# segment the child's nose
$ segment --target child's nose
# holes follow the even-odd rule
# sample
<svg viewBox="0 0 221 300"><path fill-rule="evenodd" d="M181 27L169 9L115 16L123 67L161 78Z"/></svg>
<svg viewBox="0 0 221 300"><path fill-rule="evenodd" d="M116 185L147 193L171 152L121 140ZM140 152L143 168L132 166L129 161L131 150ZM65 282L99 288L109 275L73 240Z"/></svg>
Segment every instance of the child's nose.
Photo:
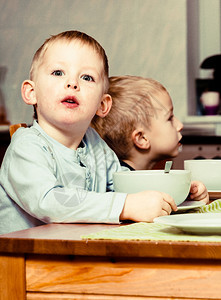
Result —
<svg viewBox="0 0 221 300"><path fill-rule="evenodd" d="M181 131L183 128L183 124L180 120L175 117L176 119L176 123L177 131Z"/></svg>
<svg viewBox="0 0 221 300"><path fill-rule="evenodd" d="M68 82L67 84L67 88L72 88L70 89L78 90L79 89L79 85L77 81L72 81L74 82Z"/></svg>

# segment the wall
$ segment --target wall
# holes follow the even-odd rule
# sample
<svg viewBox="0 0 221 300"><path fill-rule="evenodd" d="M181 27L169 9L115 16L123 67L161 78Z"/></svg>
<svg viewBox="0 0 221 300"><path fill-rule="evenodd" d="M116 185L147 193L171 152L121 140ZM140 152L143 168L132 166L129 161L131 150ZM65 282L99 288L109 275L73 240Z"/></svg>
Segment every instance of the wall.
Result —
<svg viewBox="0 0 221 300"><path fill-rule="evenodd" d="M182 120L186 114L187 82L186 7L186 0L75 0L0 0L0 76L1 102L5 104L7 116L11 123L25 122L32 123L32 108L23 103L20 94L20 87L23 80L27 78L32 57L36 49L51 35L62 31L74 29L86 32L100 42L105 49L109 58L110 70L110 75L122 75L129 74L155 78L165 85L170 93L174 102L176 115Z"/></svg>
<svg viewBox="0 0 221 300"><path fill-rule="evenodd" d="M194 115L200 113L197 108L196 97L196 87L195 80L198 79L213 78L213 69L201 69L200 66L203 61L208 57L216 54L220 54L221 50L221 0L187 0L187 42L188 50L187 54L188 60L188 78L188 115L185 119L186 122L190 121ZM197 115L197 123L202 122ZM211 119L207 121L211 124Z"/></svg>

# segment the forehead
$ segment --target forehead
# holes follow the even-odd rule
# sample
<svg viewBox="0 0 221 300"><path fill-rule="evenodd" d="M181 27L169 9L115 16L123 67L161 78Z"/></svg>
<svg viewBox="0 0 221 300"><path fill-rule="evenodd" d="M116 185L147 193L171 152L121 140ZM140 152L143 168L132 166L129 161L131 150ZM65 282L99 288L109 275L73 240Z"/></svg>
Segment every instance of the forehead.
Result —
<svg viewBox="0 0 221 300"><path fill-rule="evenodd" d="M158 92L151 95L152 111L152 116L159 117L168 117L173 111L173 104L170 95L165 91L160 91L162 92Z"/></svg>
<svg viewBox="0 0 221 300"><path fill-rule="evenodd" d="M60 40L50 43L46 48L42 57L42 61L47 60L62 60L66 61L70 60L77 61L81 59L86 63L88 64L92 64L96 63L98 65L102 65L102 61L100 57L100 56L93 47L80 41L76 40L66 41L68 40Z"/></svg>
<svg viewBox="0 0 221 300"><path fill-rule="evenodd" d="M152 105L162 109L163 110L167 111L173 109L173 104L170 95L165 91L159 91L161 92L157 92L151 95L151 99Z"/></svg>
<svg viewBox="0 0 221 300"><path fill-rule="evenodd" d="M89 68L93 69L104 79L104 83L105 91L107 92L109 84L108 77L108 64L105 53L100 48L93 44L77 39L67 39L63 38L61 39L51 40L40 47L36 53L33 59L31 68L30 73L30 79L34 81L38 73L39 68L51 64L55 64L60 61L67 65L74 66L79 66L79 68Z"/></svg>

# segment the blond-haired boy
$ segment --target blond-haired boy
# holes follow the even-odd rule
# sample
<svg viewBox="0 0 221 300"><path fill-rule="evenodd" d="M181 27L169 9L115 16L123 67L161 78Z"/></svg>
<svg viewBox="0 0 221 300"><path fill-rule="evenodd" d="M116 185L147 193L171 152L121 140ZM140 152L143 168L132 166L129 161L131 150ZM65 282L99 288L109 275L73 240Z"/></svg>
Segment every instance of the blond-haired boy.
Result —
<svg viewBox="0 0 221 300"><path fill-rule="evenodd" d="M96 115L92 121L92 125L100 135L115 152L120 160L122 165L126 166L132 170L139 170L152 169L155 164L161 160L166 159L170 159L178 155L181 144L180 142L182 137L181 132L183 125L175 116L173 110L173 104L170 96L166 88L159 82L153 79L136 76L114 76L109 78L109 88L108 92L112 98L112 106L110 111L106 117L101 119ZM204 200L207 204L209 199L207 190L201 182L193 181L191 187L191 198L195 200Z"/></svg>
<svg viewBox="0 0 221 300"><path fill-rule="evenodd" d="M30 79L23 82L21 89L23 99L27 104L35 107L37 119L30 128L19 128L13 136L2 163L0 177L0 233L4 233L23 229L47 223L97 222L104 223L115 223L122 220L145 221L151 222L154 217L171 213L176 207L173 199L167 194L154 191L146 191L134 194L113 193L113 184L112 177L113 173L122 169L116 155L100 137L95 130L89 127L94 114L102 118L107 115L111 107L112 100L108 92L108 62L105 52L98 42L86 34L78 31L67 31L51 37L39 48L34 57L30 74Z"/></svg>

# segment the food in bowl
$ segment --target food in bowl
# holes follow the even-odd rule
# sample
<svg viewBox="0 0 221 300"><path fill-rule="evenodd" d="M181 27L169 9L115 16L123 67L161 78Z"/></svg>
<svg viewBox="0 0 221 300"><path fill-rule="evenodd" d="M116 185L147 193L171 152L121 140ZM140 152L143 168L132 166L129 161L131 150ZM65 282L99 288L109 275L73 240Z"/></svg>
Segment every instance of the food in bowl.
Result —
<svg viewBox="0 0 221 300"><path fill-rule="evenodd" d="M190 190L191 182L191 176L190 171L186 170L172 170L168 173L165 173L164 170L137 170L135 171L123 171L114 173L113 176L114 189L116 192L131 193L135 193L140 192L146 190L153 190L157 191L164 192L172 196L176 204L179 205L184 202L188 195Z"/></svg>
<svg viewBox="0 0 221 300"><path fill-rule="evenodd" d="M184 169L187 170L191 171L191 180L197 180L203 182L206 187L209 191L217 190L221 190L221 159L198 159L194 160L185 160L184 163Z"/></svg>

